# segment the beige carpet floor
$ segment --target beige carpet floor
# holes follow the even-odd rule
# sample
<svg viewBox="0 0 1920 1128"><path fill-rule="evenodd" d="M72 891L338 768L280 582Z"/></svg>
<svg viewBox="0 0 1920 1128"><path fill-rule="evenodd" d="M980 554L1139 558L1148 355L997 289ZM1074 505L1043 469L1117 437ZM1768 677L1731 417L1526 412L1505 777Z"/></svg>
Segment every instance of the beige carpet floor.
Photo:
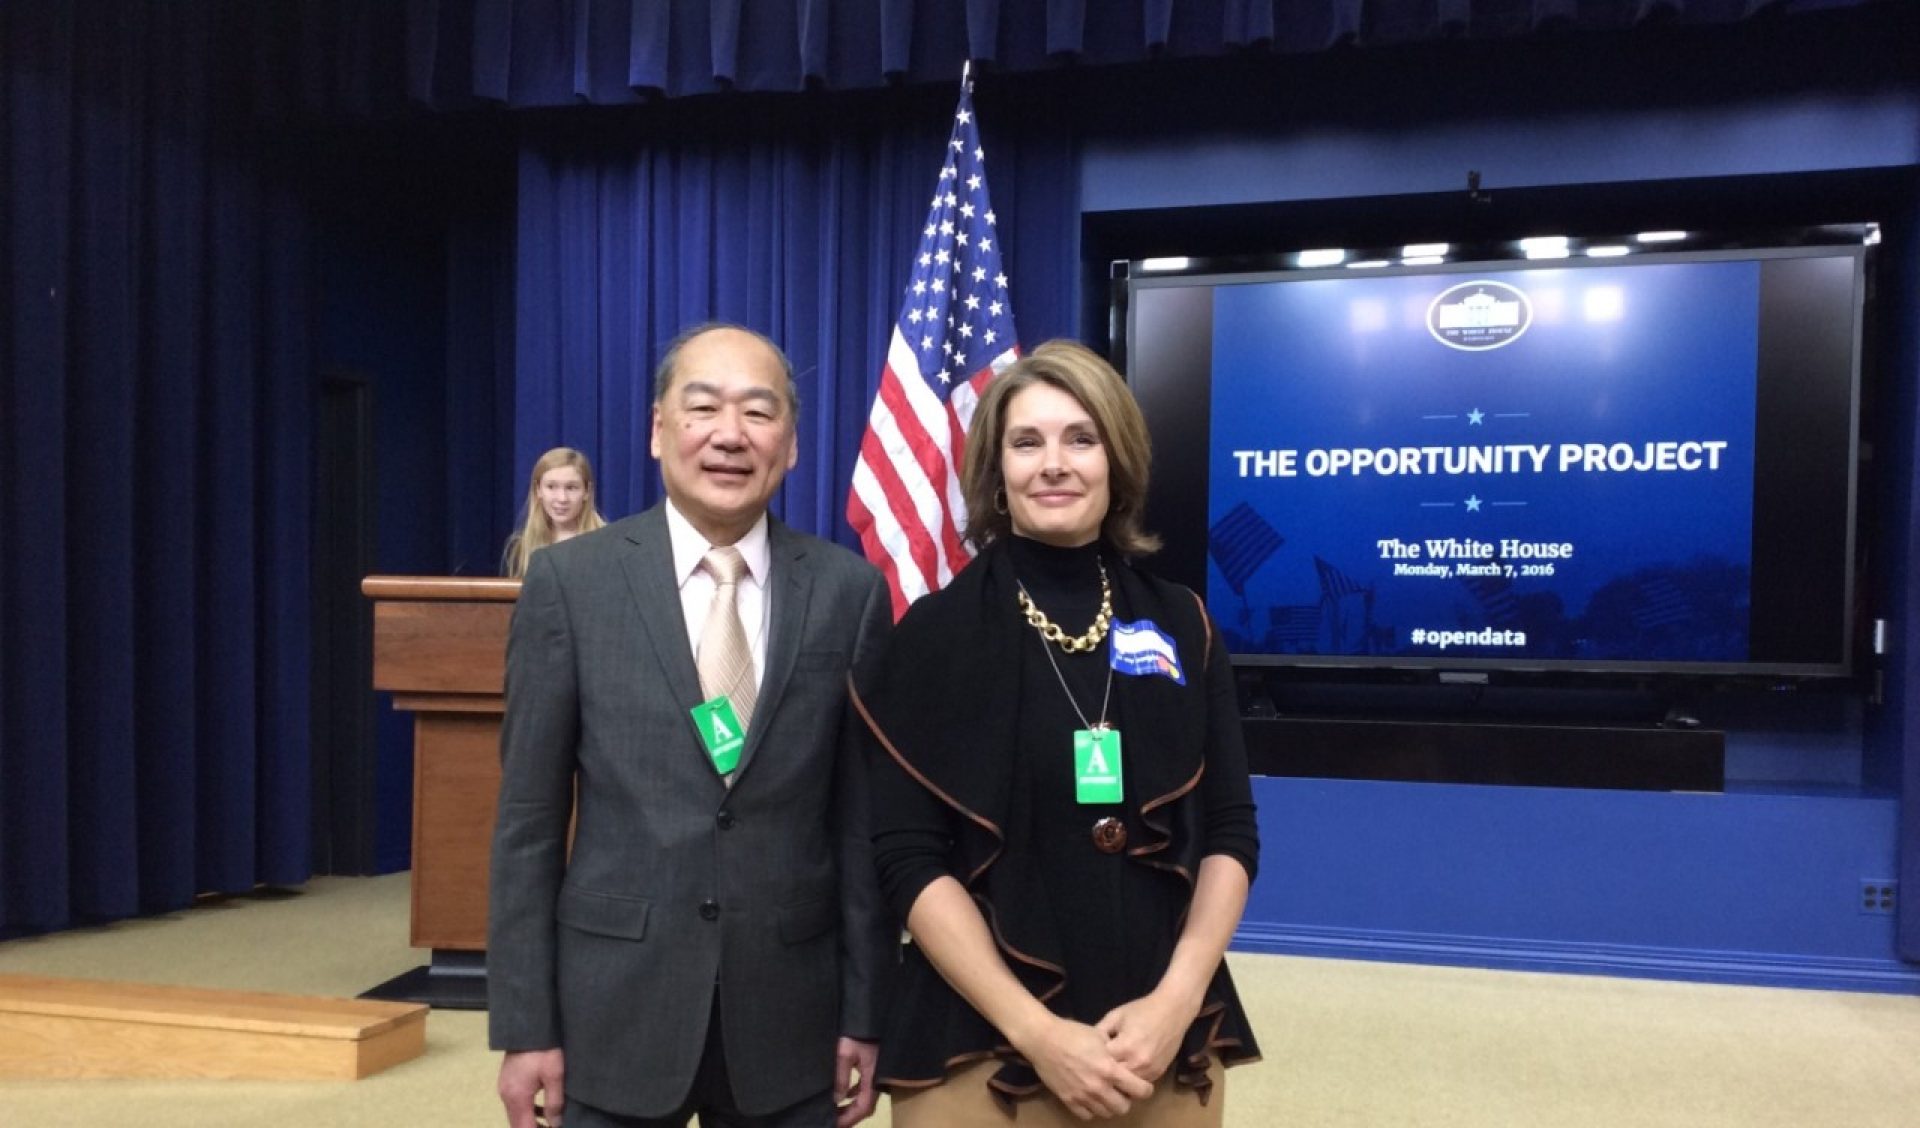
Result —
<svg viewBox="0 0 1920 1128"><path fill-rule="evenodd" d="M1920 998L1523 973L1237 954L1229 958L1263 1044L1265 1061L1229 1073L1227 1123L1235 1128L1667 1128L1913 1128L1920 1123ZM423 962L407 944L408 883L402 876L318 879L302 889L215 901L172 915L0 944L0 971L350 996ZM430 1016L426 1055L360 1082L321 1083L0 1081L0 1126L7 1128L135 1128L451 1126L504 1124L491 1088L497 1057L486 1050L483 1013L440 1011Z"/></svg>

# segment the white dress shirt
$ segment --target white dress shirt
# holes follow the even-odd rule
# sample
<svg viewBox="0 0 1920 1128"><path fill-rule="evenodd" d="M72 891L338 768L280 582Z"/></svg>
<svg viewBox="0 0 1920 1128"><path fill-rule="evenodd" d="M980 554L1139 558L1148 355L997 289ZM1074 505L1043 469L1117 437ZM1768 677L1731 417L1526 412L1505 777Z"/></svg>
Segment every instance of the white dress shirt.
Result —
<svg viewBox="0 0 1920 1128"><path fill-rule="evenodd" d="M713 547L668 500L665 505L675 577L688 632L689 653L696 654L716 588L715 579L702 565L705 554ZM747 565L747 573L736 586L737 611L753 657L756 684L763 684L768 626L770 552L767 517L764 513L735 545Z"/></svg>

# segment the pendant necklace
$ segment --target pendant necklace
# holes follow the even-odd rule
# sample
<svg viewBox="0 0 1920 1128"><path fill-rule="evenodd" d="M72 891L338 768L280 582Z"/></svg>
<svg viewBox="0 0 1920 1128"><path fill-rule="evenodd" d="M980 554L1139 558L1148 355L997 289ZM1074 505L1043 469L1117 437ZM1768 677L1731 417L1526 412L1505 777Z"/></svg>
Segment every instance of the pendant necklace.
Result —
<svg viewBox="0 0 1920 1128"><path fill-rule="evenodd" d="M1021 609L1042 640L1042 650L1072 710L1083 727L1073 734L1073 763L1076 802L1085 805L1110 805L1124 801L1120 735L1108 722L1113 676L1113 662L1108 660L1098 721L1089 720L1066 680L1050 643L1072 654L1092 651L1105 638L1112 616L1111 587L1103 564L1096 559L1101 578L1102 604L1093 628L1081 636L1070 638L1037 609L1021 583L1018 592ZM1095 824L1095 843L1104 852L1113 853L1124 840L1124 829L1118 820L1108 817Z"/></svg>

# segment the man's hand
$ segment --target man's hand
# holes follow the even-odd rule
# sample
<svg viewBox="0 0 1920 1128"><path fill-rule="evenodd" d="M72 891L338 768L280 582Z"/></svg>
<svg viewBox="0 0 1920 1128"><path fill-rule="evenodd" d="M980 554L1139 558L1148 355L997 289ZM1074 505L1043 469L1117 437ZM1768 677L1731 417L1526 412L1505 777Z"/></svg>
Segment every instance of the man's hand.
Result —
<svg viewBox="0 0 1920 1128"><path fill-rule="evenodd" d="M877 1064L877 1044L843 1036L837 1042L834 1093L839 1110L835 1128L849 1128L867 1118L876 1110L878 1092L875 1075Z"/></svg>
<svg viewBox="0 0 1920 1128"><path fill-rule="evenodd" d="M545 1124L559 1128L564 1108L564 1059L562 1049L505 1053L498 1079L498 1092L505 1108L510 1128L535 1128L535 1094L543 1095L543 1112Z"/></svg>

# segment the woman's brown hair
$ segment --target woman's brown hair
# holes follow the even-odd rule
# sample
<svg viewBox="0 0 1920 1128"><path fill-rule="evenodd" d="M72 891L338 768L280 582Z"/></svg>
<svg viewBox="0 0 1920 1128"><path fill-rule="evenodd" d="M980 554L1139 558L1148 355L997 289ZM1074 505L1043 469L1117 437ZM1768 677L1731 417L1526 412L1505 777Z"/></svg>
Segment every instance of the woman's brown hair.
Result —
<svg viewBox="0 0 1920 1128"><path fill-rule="evenodd" d="M1013 531L1006 504L1001 459L1008 404L1020 391L1037 384L1050 385L1073 397L1092 417L1109 464L1109 508L1102 522L1101 537L1122 555L1135 557L1157 552L1161 539L1144 529L1144 515L1152 448L1143 415L1120 375L1103 359L1080 343L1063 339L1046 342L1010 365L989 383L976 406L969 429L962 470L962 486L968 513L964 537L977 549Z"/></svg>

